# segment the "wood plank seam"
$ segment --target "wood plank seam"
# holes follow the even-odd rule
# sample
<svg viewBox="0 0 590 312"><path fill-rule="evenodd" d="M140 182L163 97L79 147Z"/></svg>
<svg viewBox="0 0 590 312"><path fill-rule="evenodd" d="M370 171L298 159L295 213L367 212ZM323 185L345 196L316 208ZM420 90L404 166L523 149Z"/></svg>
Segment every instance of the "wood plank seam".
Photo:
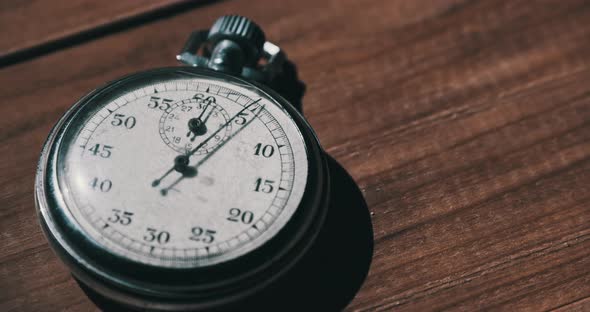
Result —
<svg viewBox="0 0 590 312"><path fill-rule="evenodd" d="M555 311L562 310L562 308L565 308L572 305L579 303L588 302L590 307L590 296L586 296L563 304L558 306L551 309L551 311ZM578 311L582 311L580 310L575 310Z"/></svg>
<svg viewBox="0 0 590 312"><path fill-rule="evenodd" d="M0 69L9 66L20 63L78 45L129 29L154 22L166 18L208 5L221 0L204 0L194 1L186 0L139 14L140 15L130 16L114 21L110 23L101 25L59 38L54 39L35 46L31 46L20 50L10 52L0 56Z"/></svg>

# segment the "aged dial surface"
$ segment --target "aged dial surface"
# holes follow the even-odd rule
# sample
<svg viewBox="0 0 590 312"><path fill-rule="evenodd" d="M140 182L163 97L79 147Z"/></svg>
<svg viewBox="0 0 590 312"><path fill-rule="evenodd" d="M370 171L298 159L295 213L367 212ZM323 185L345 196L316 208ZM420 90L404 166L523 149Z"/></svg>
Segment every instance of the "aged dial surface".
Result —
<svg viewBox="0 0 590 312"><path fill-rule="evenodd" d="M308 171L305 142L293 119L275 101L253 86L229 83L219 78L207 78L203 76L192 79L174 79L130 89L119 98L98 105L94 111L75 121L79 125L68 144L63 144L58 161L58 179L70 217L88 237L113 253L138 262L165 267L203 267L237 258L260 246L276 235L294 213L303 197Z"/></svg>

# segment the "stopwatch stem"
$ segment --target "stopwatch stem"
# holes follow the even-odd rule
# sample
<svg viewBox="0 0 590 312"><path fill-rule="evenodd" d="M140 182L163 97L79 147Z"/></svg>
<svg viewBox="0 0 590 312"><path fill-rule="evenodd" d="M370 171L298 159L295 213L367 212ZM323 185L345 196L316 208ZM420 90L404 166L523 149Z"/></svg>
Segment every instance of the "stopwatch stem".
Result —
<svg viewBox="0 0 590 312"><path fill-rule="evenodd" d="M305 86L298 78L296 67L286 56L280 47L270 42L266 41L264 33L258 25L246 17L234 15L227 15L217 19L210 29L196 31L191 34L183 48L177 56L177 60L190 66L204 67L238 76L264 84L275 90L284 97L296 108L301 111L301 100L305 91Z"/></svg>
<svg viewBox="0 0 590 312"><path fill-rule="evenodd" d="M245 61L245 58L241 47L235 42L227 39L221 41L215 45L208 63L208 67L217 71L233 74L241 74Z"/></svg>

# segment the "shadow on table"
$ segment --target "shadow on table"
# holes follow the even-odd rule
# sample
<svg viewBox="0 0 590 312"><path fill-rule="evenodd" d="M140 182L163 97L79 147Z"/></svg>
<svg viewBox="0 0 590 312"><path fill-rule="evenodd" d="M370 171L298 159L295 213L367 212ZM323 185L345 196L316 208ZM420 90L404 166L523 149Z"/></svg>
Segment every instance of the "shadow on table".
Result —
<svg viewBox="0 0 590 312"><path fill-rule="evenodd" d="M313 246L308 255L303 258L302 263L280 281L280 285L252 300L247 305L241 305L238 310L245 311L253 310L278 311L340 311L353 299L366 277L370 266L373 250L373 233L369 210L357 185L345 170L332 158L328 156L331 177L332 199L326 222L319 235L317 243Z"/></svg>
<svg viewBox="0 0 590 312"><path fill-rule="evenodd" d="M369 210L358 187L346 171L332 158L328 156L331 178L332 200L326 221L315 243L307 254L296 267L267 290L236 306L235 311L341 311L355 296L366 277L371 263L373 250L373 233ZM93 302L104 311L124 311L121 307L105 301L83 285L79 284Z"/></svg>

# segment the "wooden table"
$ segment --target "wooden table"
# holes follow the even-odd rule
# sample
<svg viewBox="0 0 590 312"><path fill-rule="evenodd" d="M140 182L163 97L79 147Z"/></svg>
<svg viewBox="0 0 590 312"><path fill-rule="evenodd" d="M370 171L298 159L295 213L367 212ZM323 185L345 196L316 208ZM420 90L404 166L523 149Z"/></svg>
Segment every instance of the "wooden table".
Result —
<svg viewBox="0 0 590 312"><path fill-rule="evenodd" d="M36 219L33 197L33 181L38 154L50 128L73 102L95 87L125 74L150 68L174 65L174 57L189 31L207 27L219 14L238 13L252 18L265 28L266 36L284 48L299 67L300 76L308 85L303 109L327 152L346 168L362 189L373 218L375 253L367 279L348 308L352 310L537 310L590 311L590 4L587 0L539 1L522 0L474 1L403 0L261 1L235 0L197 3L172 0L128 1L30 1L8 0L0 3L0 142L0 311L86 311L94 308L47 245Z"/></svg>

